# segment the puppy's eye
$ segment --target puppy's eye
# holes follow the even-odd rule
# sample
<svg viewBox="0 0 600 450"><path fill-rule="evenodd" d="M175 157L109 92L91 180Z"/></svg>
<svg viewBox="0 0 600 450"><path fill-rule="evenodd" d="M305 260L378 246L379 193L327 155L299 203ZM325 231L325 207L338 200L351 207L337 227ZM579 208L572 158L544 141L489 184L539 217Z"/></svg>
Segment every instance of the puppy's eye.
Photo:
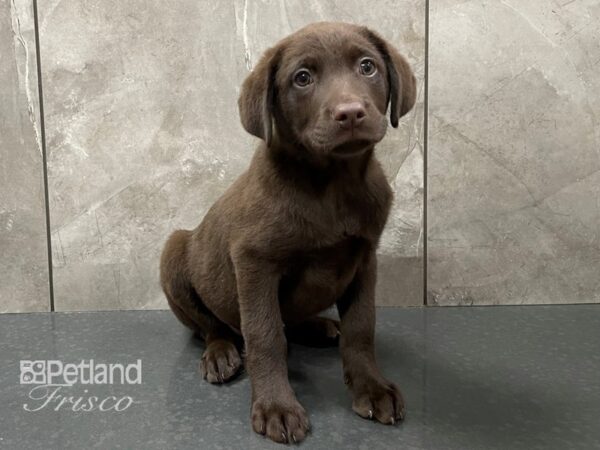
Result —
<svg viewBox="0 0 600 450"><path fill-rule="evenodd" d="M376 65L375 64L373 60L369 58L363 58L360 63L360 73L365 76L373 76L377 71Z"/></svg>
<svg viewBox="0 0 600 450"><path fill-rule="evenodd" d="M294 82L297 86L301 87L305 87L312 83L313 79L310 73L307 69L300 69L294 76Z"/></svg>

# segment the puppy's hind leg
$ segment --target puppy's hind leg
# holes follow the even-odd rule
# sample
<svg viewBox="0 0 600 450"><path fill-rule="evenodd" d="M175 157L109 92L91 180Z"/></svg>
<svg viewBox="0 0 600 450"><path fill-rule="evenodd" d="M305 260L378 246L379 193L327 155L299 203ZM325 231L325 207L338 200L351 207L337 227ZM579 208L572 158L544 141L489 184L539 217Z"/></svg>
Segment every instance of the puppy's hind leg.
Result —
<svg viewBox="0 0 600 450"><path fill-rule="evenodd" d="M289 342L312 347L330 347L337 346L339 342L340 332L340 326L339 321L323 317L315 316L296 324L286 326L286 336Z"/></svg>
<svg viewBox="0 0 600 450"><path fill-rule="evenodd" d="M178 319L204 339L206 347L202 357L200 368L203 378L212 383L223 383L231 379L238 374L242 365L239 349L241 345L241 339L225 324L220 321L204 304L191 284L187 275L187 263L186 248L191 232L186 230L178 230L173 233L168 240L162 253L160 269L161 275L161 284L168 301L170 307Z"/></svg>

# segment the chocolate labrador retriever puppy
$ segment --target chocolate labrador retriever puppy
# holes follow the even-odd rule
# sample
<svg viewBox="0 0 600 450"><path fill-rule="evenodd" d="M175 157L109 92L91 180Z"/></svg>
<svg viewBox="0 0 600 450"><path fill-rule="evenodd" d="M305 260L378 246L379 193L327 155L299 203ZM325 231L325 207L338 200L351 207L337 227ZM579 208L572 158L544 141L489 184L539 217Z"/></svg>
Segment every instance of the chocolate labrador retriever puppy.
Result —
<svg viewBox="0 0 600 450"><path fill-rule="evenodd" d="M363 417L391 425L404 418L404 403L399 389L379 372L374 357L376 250L392 201L392 191L374 154L374 146L386 135L388 106L392 127L415 103L415 79L407 62L389 43L365 27L341 23L316 23L301 29L267 51L243 84L239 102L240 119L246 131L262 139L248 168L208 212L196 230L176 230L169 239L161 257L161 283L171 308L182 323L201 334L206 344L201 366L205 378L212 383L222 383L234 377L242 363L240 355L242 338L245 349L245 366L252 384L252 428L278 442L300 442L310 428L307 416L289 384L287 370L287 340L319 345L335 343L338 335L345 379L353 396L353 410ZM340 322L317 316L335 303L338 307Z"/></svg>

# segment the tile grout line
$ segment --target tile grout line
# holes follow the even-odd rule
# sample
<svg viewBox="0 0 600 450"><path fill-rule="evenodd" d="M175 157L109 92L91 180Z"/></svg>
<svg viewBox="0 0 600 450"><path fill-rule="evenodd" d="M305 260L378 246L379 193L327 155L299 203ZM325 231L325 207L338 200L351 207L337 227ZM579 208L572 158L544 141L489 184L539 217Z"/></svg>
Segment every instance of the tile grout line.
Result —
<svg viewBox="0 0 600 450"><path fill-rule="evenodd" d="M47 156L45 130L45 120L43 95L41 60L37 0L33 0L33 12L36 56L37 68L38 90L40 121L40 126L42 153L43 175L45 203L46 229L48 260L49 291L50 307L51 312L55 312L54 296L53 273L52 253L51 232L50 219L49 194L47 164Z"/></svg>
<svg viewBox="0 0 600 450"><path fill-rule="evenodd" d="M424 144L423 157L423 234L423 305L427 307L428 277L428 237L427 218L428 196L428 175L427 171L428 165L428 132L429 100L429 7L430 9L429 0L425 0L425 44L424 85L424 114L423 125L424 135L423 140Z"/></svg>

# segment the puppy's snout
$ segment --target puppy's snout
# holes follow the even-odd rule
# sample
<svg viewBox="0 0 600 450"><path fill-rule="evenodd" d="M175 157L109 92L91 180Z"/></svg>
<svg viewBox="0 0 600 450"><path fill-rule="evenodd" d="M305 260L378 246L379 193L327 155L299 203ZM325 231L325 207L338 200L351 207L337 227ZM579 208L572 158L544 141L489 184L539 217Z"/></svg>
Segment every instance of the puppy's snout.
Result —
<svg viewBox="0 0 600 450"><path fill-rule="evenodd" d="M335 107L333 116L335 121L344 129L354 128L359 126L366 116L365 106L360 102L352 102L350 103L341 103Z"/></svg>

